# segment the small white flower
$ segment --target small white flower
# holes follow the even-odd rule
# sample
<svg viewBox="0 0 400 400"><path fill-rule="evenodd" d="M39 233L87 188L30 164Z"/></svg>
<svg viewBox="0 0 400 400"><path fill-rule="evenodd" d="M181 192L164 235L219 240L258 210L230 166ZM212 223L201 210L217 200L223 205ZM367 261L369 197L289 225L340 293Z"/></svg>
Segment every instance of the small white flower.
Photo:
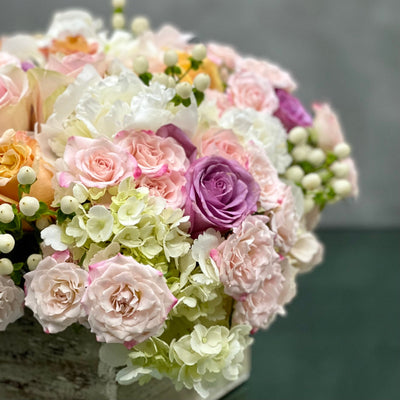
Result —
<svg viewBox="0 0 400 400"><path fill-rule="evenodd" d="M54 224L49 226L41 231L41 237L43 240L45 245L48 246L52 247L54 250L58 251L62 251L67 250L68 246L64 243L63 243L61 239L62 237L62 232L61 228L57 225Z"/></svg>
<svg viewBox="0 0 400 400"><path fill-rule="evenodd" d="M142 217L142 213L145 207L145 203L141 200L135 197L131 197L119 208L118 213L118 219L121 224L125 226L130 226L135 225L139 222Z"/></svg>
<svg viewBox="0 0 400 400"><path fill-rule="evenodd" d="M113 218L109 210L108 210L103 206L98 205L92 207L89 211L88 215L89 219L86 224L87 232L90 238L95 242L99 242L108 240L111 236L114 222Z"/></svg>

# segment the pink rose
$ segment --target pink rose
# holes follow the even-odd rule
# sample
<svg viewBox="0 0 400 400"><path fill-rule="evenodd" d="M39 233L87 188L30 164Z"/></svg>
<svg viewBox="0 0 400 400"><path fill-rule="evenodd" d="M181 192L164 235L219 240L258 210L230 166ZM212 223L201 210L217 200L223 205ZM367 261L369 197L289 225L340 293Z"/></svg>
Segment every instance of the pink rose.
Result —
<svg viewBox="0 0 400 400"><path fill-rule="evenodd" d="M233 325L246 324L252 326L252 333L256 332L260 329L267 329L277 315L285 315L284 305L291 301L296 293L296 282L295 284L296 269L290 265L286 258L279 263L275 263L273 267L273 273L262 282L258 291L249 295L244 301L236 303L232 320Z"/></svg>
<svg viewBox="0 0 400 400"><path fill-rule="evenodd" d="M259 185L261 190L259 202L262 207L265 211L269 211L278 207L282 201L285 188L285 184L279 179L277 171L266 155L263 149L258 148L255 144L250 143L247 149L249 157L249 171Z"/></svg>
<svg viewBox="0 0 400 400"><path fill-rule="evenodd" d="M156 135L150 131L121 131L115 137L114 142L120 147L134 156L143 174L153 177L161 176L169 171L174 171L185 172L189 166L189 161L186 156L185 150L176 140L171 137L164 138Z"/></svg>
<svg viewBox="0 0 400 400"><path fill-rule="evenodd" d="M211 89L207 89L205 92L206 98L208 101L215 102L215 104L219 112L219 115L222 115L225 111L231 107L232 107L232 104L227 94L225 93L219 92L221 91Z"/></svg>
<svg viewBox="0 0 400 400"><path fill-rule="evenodd" d="M239 56L235 50L231 47L224 45L216 43L208 43L207 46L207 58L214 63L220 67L225 66L231 70L235 69L235 65Z"/></svg>
<svg viewBox="0 0 400 400"><path fill-rule="evenodd" d="M263 111L271 114L275 112L279 106L279 102L273 87L268 79L256 73L248 71L240 71L230 75L228 82L227 94L234 106L242 109L247 108L252 108L258 111Z"/></svg>
<svg viewBox="0 0 400 400"><path fill-rule="evenodd" d="M245 58L237 61L237 70L243 70L248 71L252 73L256 73L265 78L269 81L274 88L283 89L290 92L294 91L297 87L296 83L288 72L283 70L277 65L276 65L264 60L259 60L251 58Z"/></svg>
<svg viewBox="0 0 400 400"><path fill-rule="evenodd" d="M11 64L0 67L0 109L8 105L18 103L27 92L28 90L28 80L25 73L20 69Z"/></svg>
<svg viewBox="0 0 400 400"><path fill-rule="evenodd" d="M150 177L147 175L143 175L138 181L138 186L142 187L143 186L148 188L150 195L165 198L168 207L175 208L181 208L184 206L186 198L186 192L185 188L186 180L182 173L176 171L172 171L164 174L164 175L157 177Z"/></svg>
<svg viewBox="0 0 400 400"><path fill-rule="evenodd" d="M286 254L295 243L297 239L297 232L299 225L299 220L295 209L294 198L290 187L286 186L282 193L283 195L280 206L273 214L271 220L271 229L277 233L275 244L283 254Z"/></svg>
<svg viewBox="0 0 400 400"><path fill-rule="evenodd" d="M89 266L89 284L82 301L88 315L88 321L92 332L95 333L98 341L110 343L123 343L129 348L161 332L166 318L177 301L170 291L161 272L148 265L144 265L139 263L131 257L127 257L120 254L112 258Z"/></svg>
<svg viewBox="0 0 400 400"><path fill-rule="evenodd" d="M201 138L200 151L203 156L219 155L227 159L235 160L248 170L248 157L243 147L239 142L237 137L232 130L223 130L213 129L204 133Z"/></svg>
<svg viewBox="0 0 400 400"><path fill-rule="evenodd" d="M318 143L321 148L326 151L333 150L336 145L340 143L344 142L344 137L340 123L337 116L334 112L329 105L324 103L325 104L313 104L313 109L315 113L315 116L313 124L318 136Z"/></svg>
<svg viewBox="0 0 400 400"><path fill-rule="evenodd" d="M104 188L117 185L123 180L128 177L133 177L137 178L140 174L140 169L134 157L126 151L115 145L109 140L105 138L94 139L76 136L68 137L68 140L63 157L64 165L61 167L65 170L58 173L57 176L60 186L67 187L73 182L80 182L89 187Z"/></svg>
<svg viewBox="0 0 400 400"><path fill-rule="evenodd" d="M0 276L0 331L5 331L8 325L9 324L14 322L18 319L23 316L24 293L23 290L15 285L12 279L7 276Z"/></svg>
<svg viewBox="0 0 400 400"><path fill-rule="evenodd" d="M81 52L77 52L63 57L61 59L54 55L50 55L48 62L45 69L56 71L69 76L76 78L86 65L88 64L92 65L96 69L100 76L104 76L107 67L106 60L104 53L89 54Z"/></svg>
<svg viewBox="0 0 400 400"><path fill-rule="evenodd" d="M46 333L56 333L62 331L72 324L79 321L85 317L85 313L81 305L81 300L84 293L87 276L87 272L74 263L64 262L67 256L60 258L49 256L45 258L40 262L35 270L24 275L26 297L25 302L26 306L32 309L35 317L43 327Z"/></svg>
<svg viewBox="0 0 400 400"><path fill-rule="evenodd" d="M225 292L237 300L244 300L246 296L257 291L264 280L273 275L276 268L275 265L279 260L279 256L274 249L274 235L267 225L269 219L265 216L257 215L259 216L248 216L238 228L234 229L233 234L229 235L228 238L219 245L216 251L212 251L211 255L219 269L220 279L225 288Z"/></svg>

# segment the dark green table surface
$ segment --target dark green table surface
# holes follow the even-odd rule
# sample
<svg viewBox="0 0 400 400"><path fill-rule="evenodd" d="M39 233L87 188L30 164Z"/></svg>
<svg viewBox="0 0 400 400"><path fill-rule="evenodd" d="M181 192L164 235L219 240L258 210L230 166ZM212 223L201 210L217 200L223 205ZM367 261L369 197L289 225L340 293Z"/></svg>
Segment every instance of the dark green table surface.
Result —
<svg viewBox="0 0 400 400"><path fill-rule="evenodd" d="M226 400L301 400L305 399L338 400L344 399L361 400L385 400L400 399L400 231L352 231L332 230L319 232L320 239L325 243L326 253L324 263L311 273L300 277L297 296L287 308L288 316L277 320L268 331L257 333L253 351L252 373L250 380L223 399Z"/></svg>

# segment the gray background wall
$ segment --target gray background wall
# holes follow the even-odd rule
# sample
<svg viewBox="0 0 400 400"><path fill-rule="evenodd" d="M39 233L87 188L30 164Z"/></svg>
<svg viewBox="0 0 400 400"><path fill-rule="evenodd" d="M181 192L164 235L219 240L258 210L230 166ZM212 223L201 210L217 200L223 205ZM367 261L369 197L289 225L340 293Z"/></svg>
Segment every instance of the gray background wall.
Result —
<svg viewBox="0 0 400 400"><path fill-rule="evenodd" d="M398 153L400 145L400 0L161 0L128 0L127 15L144 14L150 17L154 28L165 22L172 22L183 30L195 32L201 40L212 40L233 44L240 52L270 59L291 71L300 85L298 95L307 106L315 100L328 100L339 113L349 142L353 145L353 153L359 167L361 196L357 202L351 201L329 207L324 214L323 227L400 227L400 165ZM61 8L78 7L90 9L95 16L109 17L110 13L109 0L0 0L0 32L45 30L54 11Z"/></svg>

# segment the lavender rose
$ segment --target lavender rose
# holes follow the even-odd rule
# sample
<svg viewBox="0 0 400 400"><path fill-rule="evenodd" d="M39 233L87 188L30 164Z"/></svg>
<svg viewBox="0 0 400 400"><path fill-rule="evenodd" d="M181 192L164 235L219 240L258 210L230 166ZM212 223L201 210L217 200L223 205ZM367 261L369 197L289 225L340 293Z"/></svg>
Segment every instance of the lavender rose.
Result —
<svg viewBox="0 0 400 400"><path fill-rule="evenodd" d="M260 193L260 188L251 175L236 161L217 156L208 156L196 160L191 166L186 174L187 184L187 198L185 206L185 213L190 216L191 226L191 233L195 236L209 228L214 228L219 231L224 231L237 226L250 214L257 210L257 203Z"/></svg>
<svg viewBox="0 0 400 400"><path fill-rule="evenodd" d="M281 89L277 89L276 94L279 100L279 106L278 110L273 114L280 119L285 128L289 131L293 128L297 126L307 127L312 125L312 118L306 110L298 99L287 91Z"/></svg>

